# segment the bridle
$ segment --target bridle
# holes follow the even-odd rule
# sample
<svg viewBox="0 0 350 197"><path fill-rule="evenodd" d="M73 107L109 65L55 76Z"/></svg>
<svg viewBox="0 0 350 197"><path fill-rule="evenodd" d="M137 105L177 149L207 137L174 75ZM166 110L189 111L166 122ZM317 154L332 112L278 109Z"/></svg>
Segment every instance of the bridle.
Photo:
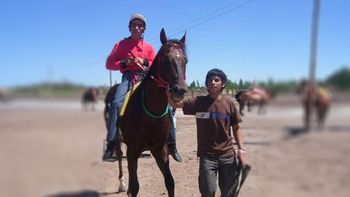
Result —
<svg viewBox="0 0 350 197"><path fill-rule="evenodd" d="M163 79L160 72L160 68L158 67L157 68L156 75L150 75L151 79L155 81L158 87L163 88L169 88L169 86L170 82L166 80ZM181 49L181 50L186 62L187 62L187 57L183 44L175 42L170 42L169 45L170 45L169 48L173 47L171 48ZM158 58L157 61L157 65L159 66L161 63L161 58ZM186 78L185 73L184 71L183 74L184 79ZM161 50L164 50L164 47L166 46L163 46Z"/></svg>
<svg viewBox="0 0 350 197"><path fill-rule="evenodd" d="M157 57L157 63L156 61L158 67L155 69L157 69L154 75L150 75L150 78L156 83L157 87L167 89L168 92L170 88L169 86L170 82L167 80L163 79L163 78L160 72L161 58ZM152 114L147 108L144 101L145 99L145 90L143 86L142 88L142 105L143 109L147 115L153 118L159 119L167 115L168 113L168 104L165 108L164 112L159 115ZM173 42L168 43L170 49L172 46L172 48L181 49L183 55L185 59L186 65L187 61L187 58L185 50L183 44L179 43L173 41ZM161 50L165 50L164 47L166 47L164 44L163 46L161 49ZM183 76L185 79L185 71L183 71Z"/></svg>

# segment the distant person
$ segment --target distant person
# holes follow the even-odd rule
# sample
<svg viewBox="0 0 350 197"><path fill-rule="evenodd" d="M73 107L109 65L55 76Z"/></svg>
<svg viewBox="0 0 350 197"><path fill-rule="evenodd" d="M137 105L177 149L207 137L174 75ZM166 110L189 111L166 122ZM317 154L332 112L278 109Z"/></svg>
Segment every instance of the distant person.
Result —
<svg viewBox="0 0 350 197"><path fill-rule="evenodd" d="M135 14L130 17L128 28L131 34L131 36L120 41L115 45L107 59L106 68L110 70L119 70L122 74L122 80L115 93L115 97L111 105L109 112L110 117L109 119L107 137L106 136L107 146L102 158L105 161L115 161L114 149L116 138L119 134L118 121L121 108L125 99L126 94L131 87L141 79L143 74L149 69L155 57L155 53L153 47L145 41L144 42L143 36L146 29L146 20L144 16L140 14ZM177 151L176 146L175 138L168 141L172 144L168 144L169 148L169 152L176 161L181 161L181 158ZM172 114L169 114L170 121L173 121ZM176 132L173 128L170 132ZM175 134L168 136L175 136Z"/></svg>
<svg viewBox="0 0 350 197"><path fill-rule="evenodd" d="M238 184L238 180L240 165L244 164L243 154L244 152L242 135L239 125L241 121L241 117L236 106L236 102L230 97L226 97L221 94L227 80L226 74L222 71L218 69L212 69L207 74L205 82L209 94L205 96L200 96L189 98L179 102L173 101L169 92L168 96L169 104L175 108L182 108L184 114L191 115L195 115L197 128L197 155L200 159L199 168L199 189L202 197L215 197L216 189L216 183L218 179L222 197L227 197L236 196L235 189ZM234 145L233 138L238 146L235 150ZM232 128L233 137L231 133Z"/></svg>

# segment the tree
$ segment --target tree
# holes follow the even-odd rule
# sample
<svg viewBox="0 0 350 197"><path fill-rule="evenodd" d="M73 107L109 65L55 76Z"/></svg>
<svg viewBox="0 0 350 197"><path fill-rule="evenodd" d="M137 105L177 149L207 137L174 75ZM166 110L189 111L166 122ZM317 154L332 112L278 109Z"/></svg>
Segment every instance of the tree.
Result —
<svg viewBox="0 0 350 197"><path fill-rule="evenodd" d="M230 92L233 93L235 88L234 83L230 80L228 79L226 82L225 88L226 92L226 94L230 94Z"/></svg>
<svg viewBox="0 0 350 197"><path fill-rule="evenodd" d="M188 88L190 90L195 90L196 88L196 82L194 81L192 82L191 82Z"/></svg>
<svg viewBox="0 0 350 197"><path fill-rule="evenodd" d="M325 81L329 84L332 85L337 88L341 90L350 89L350 70L348 67L344 66L344 67L340 69L341 70L335 72L335 73L328 77L329 78Z"/></svg>

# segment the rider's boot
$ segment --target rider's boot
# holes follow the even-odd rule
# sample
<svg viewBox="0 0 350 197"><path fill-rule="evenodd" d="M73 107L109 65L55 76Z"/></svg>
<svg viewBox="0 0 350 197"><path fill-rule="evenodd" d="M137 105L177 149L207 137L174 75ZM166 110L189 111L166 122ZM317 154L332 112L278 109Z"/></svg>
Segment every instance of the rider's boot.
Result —
<svg viewBox="0 0 350 197"><path fill-rule="evenodd" d="M172 143L174 144L168 144L169 152L169 153L173 158L174 160L178 162L182 162L182 159L178 152L176 147L176 143Z"/></svg>
<svg viewBox="0 0 350 197"><path fill-rule="evenodd" d="M106 149L105 149L102 159L103 161L107 161L111 162L116 161L117 158L116 157L114 154L114 150L115 142L113 141L107 141Z"/></svg>

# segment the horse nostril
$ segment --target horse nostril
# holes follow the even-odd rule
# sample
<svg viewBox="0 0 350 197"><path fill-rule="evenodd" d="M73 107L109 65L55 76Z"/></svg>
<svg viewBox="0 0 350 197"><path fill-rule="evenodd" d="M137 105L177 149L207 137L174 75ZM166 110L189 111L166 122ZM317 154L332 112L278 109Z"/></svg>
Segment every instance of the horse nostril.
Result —
<svg viewBox="0 0 350 197"><path fill-rule="evenodd" d="M183 95L187 92L186 89L180 89L179 92L180 95Z"/></svg>
<svg viewBox="0 0 350 197"><path fill-rule="evenodd" d="M172 88L172 91L174 94L181 95L185 94L187 91L185 88L180 88L177 86L176 86Z"/></svg>

